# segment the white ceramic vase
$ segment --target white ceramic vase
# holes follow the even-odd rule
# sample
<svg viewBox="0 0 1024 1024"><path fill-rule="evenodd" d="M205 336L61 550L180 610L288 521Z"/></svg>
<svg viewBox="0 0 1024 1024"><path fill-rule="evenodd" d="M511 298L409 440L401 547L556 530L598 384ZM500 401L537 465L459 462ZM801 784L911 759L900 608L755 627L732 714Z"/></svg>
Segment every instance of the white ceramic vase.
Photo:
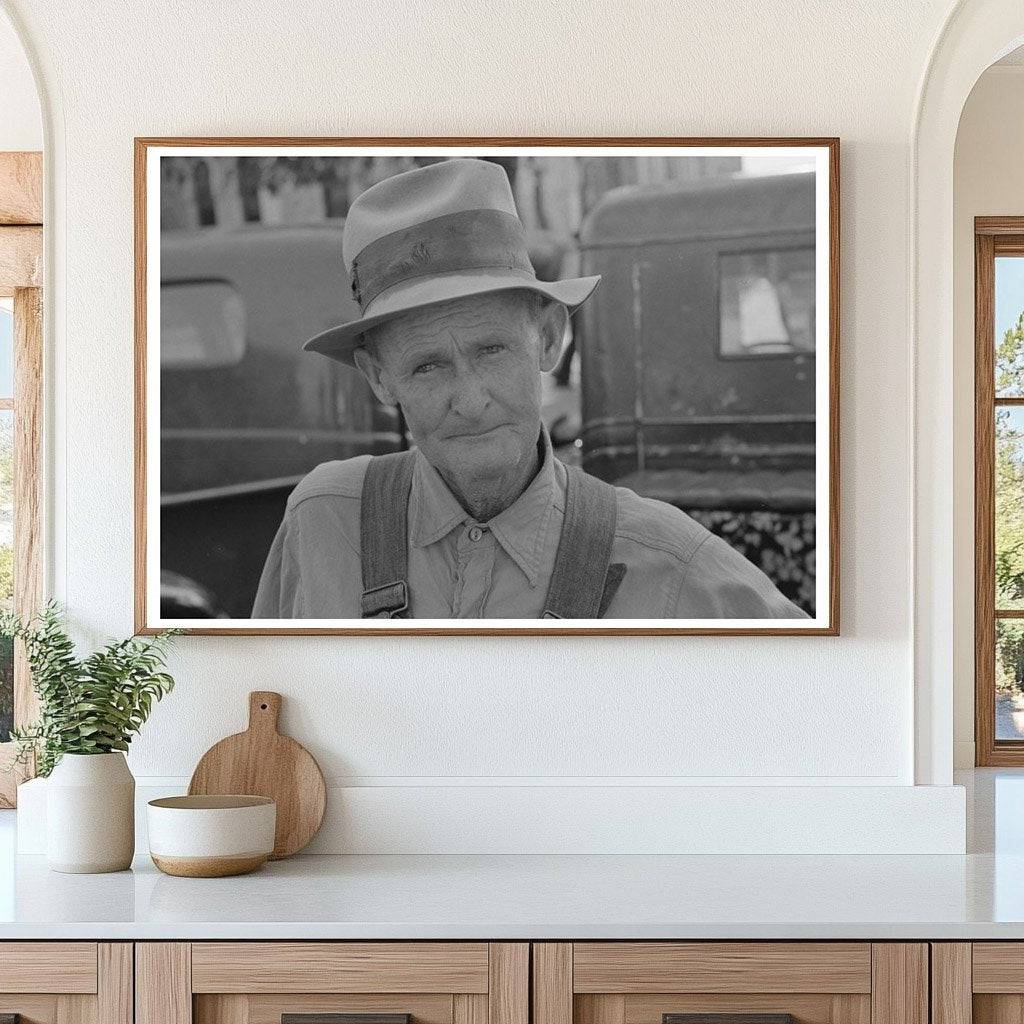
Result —
<svg viewBox="0 0 1024 1024"><path fill-rule="evenodd" d="M85 755L65 754L47 780L47 861L51 870L70 873L98 873L124 870L130 866L134 853L134 815L135 781L121 752Z"/></svg>

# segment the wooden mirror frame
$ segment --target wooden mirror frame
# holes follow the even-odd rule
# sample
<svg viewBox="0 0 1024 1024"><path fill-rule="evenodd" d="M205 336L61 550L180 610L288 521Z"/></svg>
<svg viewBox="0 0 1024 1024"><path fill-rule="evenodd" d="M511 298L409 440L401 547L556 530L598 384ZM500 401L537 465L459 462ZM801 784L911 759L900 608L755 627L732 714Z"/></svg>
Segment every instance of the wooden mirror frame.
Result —
<svg viewBox="0 0 1024 1024"><path fill-rule="evenodd" d="M43 341L42 336L42 255L43 251L42 206L42 153L32 152L0 152L0 296L14 299L14 399L0 399L0 408L16 409L14 429L14 608L22 617L30 616L40 609L42 597L42 478L41 469ZM19 643L14 658L14 724L25 724L35 718L37 706L23 649ZM0 743L0 807L14 807L18 784L33 774L31 765L11 769L14 752L13 743Z"/></svg>

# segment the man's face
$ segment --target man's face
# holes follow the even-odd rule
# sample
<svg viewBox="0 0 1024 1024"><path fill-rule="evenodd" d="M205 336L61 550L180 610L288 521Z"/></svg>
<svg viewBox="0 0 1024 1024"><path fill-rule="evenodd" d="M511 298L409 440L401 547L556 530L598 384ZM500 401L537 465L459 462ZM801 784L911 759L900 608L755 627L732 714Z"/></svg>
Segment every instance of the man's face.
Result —
<svg viewBox="0 0 1024 1024"><path fill-rule="evenodd" d="M458 299L396 318L374 331L372 351L356 350L356 361L381 401L401 406L413 438L433 466L449 481L500 479L535 456L541 421L541 373L552 369L559 356L566 315L565 308L548 302L539 309L522 291Z"/></svg>

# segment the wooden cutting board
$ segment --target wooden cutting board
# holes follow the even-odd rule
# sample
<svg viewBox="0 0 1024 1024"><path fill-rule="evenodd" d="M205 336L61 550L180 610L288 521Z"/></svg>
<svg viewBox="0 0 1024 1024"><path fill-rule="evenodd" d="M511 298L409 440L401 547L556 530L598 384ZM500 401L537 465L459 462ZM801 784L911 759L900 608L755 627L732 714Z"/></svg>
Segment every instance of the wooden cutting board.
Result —
<svg viewBox="0 0 1024 1024"><path fill-rule="evenodd" d="M213 746L200 760L192 776L188 791L190 795L231 794L258 795L274 799L277 805L276 835L272 860L288 857L303 849L317 833L325 813L326 791L323 776L315 759L296 741L278 732L278 721L282 703L281 694L259 690L249 694L249 723L246 731L226 737Z"/></svg>

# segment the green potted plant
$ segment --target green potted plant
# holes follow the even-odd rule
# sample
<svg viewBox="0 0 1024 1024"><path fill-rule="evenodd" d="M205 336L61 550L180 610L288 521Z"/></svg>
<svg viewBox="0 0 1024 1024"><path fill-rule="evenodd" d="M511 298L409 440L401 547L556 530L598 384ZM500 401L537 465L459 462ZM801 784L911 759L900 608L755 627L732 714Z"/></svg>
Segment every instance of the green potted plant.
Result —
<svg viewBox="0 0 1024 1024"><path fill-rule="evenodd" d="M51 870L84 873L122 870L129 867L134 853L134 781L123 754L151 712L152 706L173 688L173 678L163 670L168 642L177 630L146 638L133 637L111 643L80 659L62 623L58 606L52 602L37 616L24 623L11 612L0 614L0 634L23 642L39 707L39 717L33 724L11 731L17 749L16 760L23 763L34 756L37 775L47 777L47 858Z"/></svg>

